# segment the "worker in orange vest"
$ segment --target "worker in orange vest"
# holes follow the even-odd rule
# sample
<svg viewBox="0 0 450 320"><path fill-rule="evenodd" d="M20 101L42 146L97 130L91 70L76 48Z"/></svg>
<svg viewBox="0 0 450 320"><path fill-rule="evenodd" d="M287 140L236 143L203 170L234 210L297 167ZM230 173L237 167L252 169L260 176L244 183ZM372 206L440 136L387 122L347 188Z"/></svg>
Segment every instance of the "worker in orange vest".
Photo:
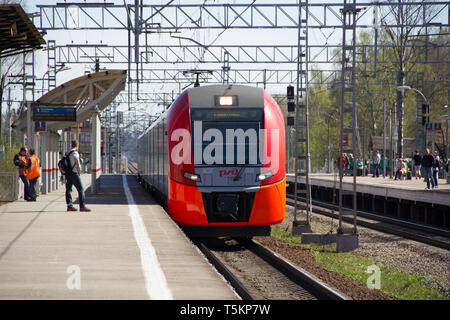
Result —
<svg viewBox="0 0 450 320"><path fill-rule="evenodd" d="M28 171L26 167L28 162L28 151L26 147L21 147L19 153L15 155L14 160L14 164L18 169L19 176L22 181L24 185L24 199L27 201L31 200L30 199L29 181L26 178Z"/></svg>
<svg viewBox="0 0 450 320"><path fill-rule="evenodd" d="M30 200L28 201L36 201L37 195L35 187L38 179L41 175L41 167L39 158L35 155L35 151L32 147L30 150L30 156L28 160L27 169L28 167L28 173L26 177L29 182L30 192Z"/></svg>

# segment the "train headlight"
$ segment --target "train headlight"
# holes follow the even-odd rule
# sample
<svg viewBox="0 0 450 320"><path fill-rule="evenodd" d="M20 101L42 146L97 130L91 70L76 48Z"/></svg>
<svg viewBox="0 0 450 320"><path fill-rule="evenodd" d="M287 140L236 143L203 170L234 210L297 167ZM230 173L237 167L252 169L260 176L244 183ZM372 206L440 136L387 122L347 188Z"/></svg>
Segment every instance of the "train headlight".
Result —
<svg viewBox="0 0 450 320"><path fill-rule="evenodd" d="M235 95L230 95L228 96L215 96L215 105L218 106L238 106L238 97Z"/></svg>
<svg viewBox="0 0 450 320"><path fill-rule="evenodd" d="M200 182L201 182L201 180L200 175L187 172L184 172L183 176L188 179L193 181Z"/></svg>
<svg viewBox="0 0 450 320"><path fill-rule="evenodd" d="M257 183L258 181L262 181L267 179L273 176L273 174L270 170L269 172L262 173L257 175L256 178Z"/></svg>

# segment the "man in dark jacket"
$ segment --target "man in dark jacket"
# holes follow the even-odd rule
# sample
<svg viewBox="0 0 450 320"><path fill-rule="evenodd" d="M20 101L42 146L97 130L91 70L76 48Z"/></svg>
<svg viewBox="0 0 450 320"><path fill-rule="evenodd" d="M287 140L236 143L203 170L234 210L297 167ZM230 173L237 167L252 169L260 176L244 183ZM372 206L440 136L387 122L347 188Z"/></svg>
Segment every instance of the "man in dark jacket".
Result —
<svg viewBox="0 0 450 320"><path fill-rule="evenodd" d="M425 150L425 154L422 159L422 167L424 171L425 175L425 179L427 183L427 187L426 189L430 190L430 179L433 190L435 187L435 183L432 170L433 170L434 158L430 153L430 151L428 148Z"/></svg>
<svg viewBox="0 0 450 320"><path fill-rule="evenodd" d="M84 188L80 177L81 171L81 165L80 165L78 149L79 145L77 140L73 140L71 146L72 144L72 149L66 153L70 160L71 169L66 175L66 195L67 211L77 211L77 209L73 206L71 193L72 191L72 186L75 186L78 192L79 197L80 211L90 212L91 210L85 206L85 197Z"/></svg>
<svg viewBox="0 0 450 320"><path fill-rule="evenodd" d="M416 179L421 178L421 171L420 173L421 168L421 164L422 156L420 155L418 150L415 150L415 154L413 158L414 162L414 172Z"/></svg>
<svg viewBox="0 0 450 320"><path fill-rule="evenodd" d="M28 151L26 147L21 147L19 153L15 155L14 160L14 164L18 169L19 176L22 181L24 185L24 198L26 201L30 201L31 199L30 191L29 186L29 182L26 178L28 172L27 168L28 158Z"/></svg>

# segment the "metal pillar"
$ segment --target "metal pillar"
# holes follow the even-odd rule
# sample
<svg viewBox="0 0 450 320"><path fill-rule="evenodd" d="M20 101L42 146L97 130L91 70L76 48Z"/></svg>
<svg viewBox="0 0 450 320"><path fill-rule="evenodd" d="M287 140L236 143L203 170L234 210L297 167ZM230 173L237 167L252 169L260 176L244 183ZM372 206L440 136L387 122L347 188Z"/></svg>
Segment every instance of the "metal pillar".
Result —
<svg viewBox="0 0 450 320"><path fill-rule="evenodd" d="M54 181L53 172L54 165L53 160L53 137L51 133L48 133L48 179L48 192L52 192L54 190L53 185Z"/></svg>
<svg viewBox="0 0 450 320"><path fill-rule="evenodd" d="M352 191L343 191L343 166L342 158L344 153L356 153L357 145L356 98L356 19L357 13L361 10L356 8L356 0L351 3L347 3L347 0L344 0L344 7L341 11L343 19L342 65L341 86L340 134L339 175L339 226L337 230L336 247L338 252L349 251L358 248L358 241L357 226L356 221L357 215L356 176L356 164L354 161L353 170L353 186ZM343 216L353 216L353 226L350 228L343 227ZM343 208L343 196L352 196L352 209ZM351 108L346 108L346 97L351 96ZM347 35L351 39L347 45Z"/></svg>
<svg viewBox="0 0 450 320"><path fill-rule="evenodd" d="M295 196L294 207L294 219L292 229L292 234L297 235L311 232L310 222L312 210L310 178L309 179L310 168L309 140L308 113L308 18L308 1L300 2L299 7L298 42L297 69L297 84L296 107L294 144L295 166L294 173L295 177L294 192ZM304 195L306 199L306 206L301 206L297 199L297 195ZM300 177L305 177L305 189L300 189L298 184ZM304 220L298 220L297 215L300 210L305 211L305 216ZM304 11L304 17L302 14L302 8Z"/></svg>
<svg viewBox="0 0 450 320"><path fill-rule="evenodd" d="M92 145L91 154L91 192L94 194L98 193L100 185L99 184L99 178L101 174L101 148L100 150L101 128L100 113L96 107L96 109L92 116L91 121L92 126L91 127L91 147Z"/></svg>
<svg viewBox="0 0 450 320"><path fill-rule="evenodd" d="M41 170L42 190L42 194L47 194L49 191L49 163L48 159L49 149L49 133L45 132L42 137L43 139L43 145L41 159L40 158L41 164Z"/></svg>
<svg viewBox="0 0 450 320"><path fill-rule="evenodd" d="M229 82L229 72L231 68L230 69L229 58L229 52L225 50L224 52L223 59L222 74L223 84L228 84Z"/></svg>
<svg viewBox="0 0 450 320"><path fill-rule="evenodd" d="M55 189L58 190L59 188L59 171L58 167L59 155L59 141L58 137L55 137L54 159L55 167ZM64 134L64 130L62 133Z"/></svg>
<svg viewBox="0 0 450 320"><path fill-rule="evenodd" d="M48 40L47 43L48 43L47 47L48 59L48 91L50 91L55 88L56 88L56 44L55 40Z"/></svg>

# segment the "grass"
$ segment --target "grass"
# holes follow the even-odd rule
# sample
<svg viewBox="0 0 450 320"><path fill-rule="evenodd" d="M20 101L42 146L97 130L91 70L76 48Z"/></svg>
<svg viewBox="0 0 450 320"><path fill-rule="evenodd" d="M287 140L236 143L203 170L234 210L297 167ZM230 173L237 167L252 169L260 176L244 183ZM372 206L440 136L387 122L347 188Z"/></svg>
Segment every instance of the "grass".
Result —
<svg viewBox="0 0 450 320"><path fill-rule="evenodd" d="M425 284L430 277L423 275L412 275L388 268L378 264L377 266L380 271L380 289L382 292L400 299L409 300L450 300L449 296L443 294L436 289ZM373 272L367 273L368 267L376 264L372 258L358 256L351 252L341 253L336 253L336 244L324 245L319 245L309 244L304 246L310 249L314 255L317 262L328 270L334 271L349 277L366 286L368 278L374 274ZM293 236L288 232L278 226L272 226L272 236L291 243L301 243L301 236Z"/></svg>

